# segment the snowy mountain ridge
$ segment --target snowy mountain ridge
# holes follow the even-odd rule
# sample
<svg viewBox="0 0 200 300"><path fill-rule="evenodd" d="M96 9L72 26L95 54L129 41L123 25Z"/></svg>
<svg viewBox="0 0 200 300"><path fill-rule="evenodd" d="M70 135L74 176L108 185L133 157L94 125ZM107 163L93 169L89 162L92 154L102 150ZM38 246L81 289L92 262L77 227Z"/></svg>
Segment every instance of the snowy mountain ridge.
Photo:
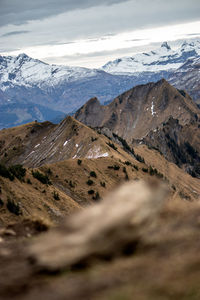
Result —
<svg viewBox="0 0 200 300"><path fill-rule="evenodd" d="M84 78L93 76L97 74L98 70L94 70L80 67L72 67L56 65L50 65L39 60L34 59L23 53L15 57L13 56L0 56L0 88L3 92L7 89L10 84L15 85L29 87L36 85L41 88L47 86L54 86L64 81L71 82Z"/></svg>
<svg viewBox="0 0 200 300"><path fill-rule="evenodd" d="M111 61L104 65L101 69L106 72L117 75L123 75L121 74L131 75L143 72L148 72L171 71L180 68L186 61L188 59L192 57L198 57L200 54L200 40L196 40L192 42L185 41L177 50L172 50L166 41L161 46L161 47L156 50L146 53L139 53L133 56L129 57L125 57Z"/></svg>
<svg viewBox="0 0 200 300"><path fill-rule="evenodd" d="M13 86L23 86L28 88L31 87L36 86L40 88L54 87L63 83L71 83L79 80L96 76L104 72L115 75L132 75L137 76L144 72L150 72L171 71L176 70L182 66L190 58L200 57L200 40L196 40L190 43L185 41L179 49L175 50L171 49L171 48L166 41L157 50L146 53L139 53L133 56L121 58L109 62L100 69L92 69L80 67L72 67L61 65L51 65L30 57L23 53L17 56L0 56L0 90L4 91Z"/></svg>

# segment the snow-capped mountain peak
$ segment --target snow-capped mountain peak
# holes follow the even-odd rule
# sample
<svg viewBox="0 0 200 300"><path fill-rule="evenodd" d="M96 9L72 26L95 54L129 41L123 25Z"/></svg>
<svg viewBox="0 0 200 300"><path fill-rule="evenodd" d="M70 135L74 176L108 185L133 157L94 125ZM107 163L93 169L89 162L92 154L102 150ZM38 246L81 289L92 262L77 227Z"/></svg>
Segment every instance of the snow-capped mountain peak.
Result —
<svg viewBox="0 0 200 300"><path fill-rule="evenodd" d="M171 48L167 42L163 42L161 46L161 48L166 48L167 50L171 50Z"/></svg>
<svg viewBox="0 0 200 300"><path fill-rule="evenodd" d="M28 87L36 85L43 86L53 86L63 82L72 82L80 79L89 77L93 76L97 74L98 70L89 69L85 68L77 67L72 67L57 65L50 65L39 60L30 57L24 53L17 56L0 56L0 89L5 90L9 86L15 85Z"/></svg>
<svg viewBox="0 0 200 300"><path fill-rule="evenodd" d="M22 53L20 54L16 57L17 60L21 59L22 60L26 60L31 58L27 55L28 54Z"/></svg>
<svg viewBox="0 0 200 300"><path fill-rule="evenodd" d="M146 53L138 53L131 57L126 57L114 60L109 62L102 67L103 70L109 73L118 75L121 74L131 75L144 72L149 72L170 71L175 70L181 67L185 63L187 59L197 57L200 55L200 40L196 40L191 42L185 42L176 50L171 49L171 48L167 42L162 43L161 47L153 51Z"/></svg>

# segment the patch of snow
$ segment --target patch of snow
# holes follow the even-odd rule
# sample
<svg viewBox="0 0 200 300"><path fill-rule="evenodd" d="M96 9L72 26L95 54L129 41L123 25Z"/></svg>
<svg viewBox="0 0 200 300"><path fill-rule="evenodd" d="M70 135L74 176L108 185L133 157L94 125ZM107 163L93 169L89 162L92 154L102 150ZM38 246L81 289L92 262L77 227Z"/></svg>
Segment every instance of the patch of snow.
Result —
<svg viewBox="0 0 200 300"><path fill-rule="evenodd" d="M65 146L66 146L69 141L64 141L66 142L62 145Z"/></svg>
<svg viewBox="0 0 200 300"><path fill-rule="evenodd" d="M24 161L35 152L36 151L32 151L32 152L28 154L28 155L25 159Z"/></svg>
<svg viewBox="0 0 200 300"><path fill-rule="evenodd" d="M51 157L56 153L57 149L55 149L55 151L54 149L49 157Z"/></svg>
<svg viewBox="0 0 200 300"><path fill-rule="evenodd" d="M2 85L1 88L2 91L4 92L10 87Z"/></svg>
<svg viewBox="0 0 200 300"><path fill-rule="evenodd" d="M155 112L154 111L154 104L152 100L151 112L153 117L155 114L157 113Z"/></svg>
<svg viewBox="0 0 200 300"><path fill-rule="evenodd" d="M40 144L38 144L33 148L36 148L40 146Z"/></svg>
<svg viewBox="0 0 200 300"><path fill-rule="evenodd" d="M76 148L78 148L78 146L80 145L76 144Z"/></svg>
<svg viewBox="0 0 200 300"><path fill-rule="evenodd" d="M100 154L99 158L100 157L108 157L109 155L109 153L105 152L107 153Z"/></svg>
<svg viewBox="0 0 200 300"><path fill-rule="evenodd" d="M79 153L83 146L83 144L77 151L77 155Z"/></svg>
<svg viewBox="0 0 200 300"><path fill-rule="evenodd" d="M94 148L89 150L88 155L87 153L86 158L91 159L95 159L103 157L108 157L109 155L109 153L105 152L103 154L99 146L95 146Z"/></svg>

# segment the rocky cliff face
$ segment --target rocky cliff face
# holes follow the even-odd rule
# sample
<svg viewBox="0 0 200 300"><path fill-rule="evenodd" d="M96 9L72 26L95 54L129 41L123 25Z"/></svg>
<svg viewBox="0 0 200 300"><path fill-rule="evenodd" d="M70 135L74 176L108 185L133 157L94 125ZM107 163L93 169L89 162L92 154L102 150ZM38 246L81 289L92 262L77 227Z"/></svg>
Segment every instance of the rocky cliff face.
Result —
<svg viewBox="0 0 200 300"><path fill-rule="evenodd" d="M184 92L176 89L163 79L156 83L151 83L144 85L138 86L119 96L113 102L106 106L100 106L97 99L88 101L82 108L78 110L75 116L76 119L90 126L106 127L115 133L131 142L133 138L140 139L148 134L148 132L155 129L168 120L170 115L179 120L183 126L195 118L195 114L200 112L189 96Z"/></svg>
<svg viewBox="0 0 200 300"><path fill-rule="evenodd" d="M198 126L194 123L190 123L184 126L180 125L179 120L171 118L167 121L169 122L164 123L162 127L155 131L151 131L141 142L146 144L150 147L157 149L170 161L173 162L190 174L195 177L200 177L200 149L199 130Z"/></svg>
<svg viewBox="0 0 200 300"><path fill-rule="evenodd" d="M110 104L106 106L100 106L96 99L88 102L75 114L75 118L89 126L105 128L126 140L131 145L135 144L135 140L140 143L145 142L147 145L155 147L164 154L167 159L181 165L185 165L188 171L191 164L193 169L194 165L199 162L199 154L195 155L195 161L188 152L191 145L197 153L200 153L199 140L199 110L187 93L182 90L178 90L170 85L166 80L158 81L160 82L138 86L119 96ZM169 139L173 139L174 143L179 149L175 153L172 148L172 144L167 139L168 135ZM174 125L172 121L168 123L169 133L166 129L166 124L170 118L176 120ZM185 158L180 162L179 154L180 151ZM190 143L181 149L184 143ZM157 140L154 136L158 136ZM95 109L95 114L92 113ZM194 171L196 175L198 173Z"/></svg>

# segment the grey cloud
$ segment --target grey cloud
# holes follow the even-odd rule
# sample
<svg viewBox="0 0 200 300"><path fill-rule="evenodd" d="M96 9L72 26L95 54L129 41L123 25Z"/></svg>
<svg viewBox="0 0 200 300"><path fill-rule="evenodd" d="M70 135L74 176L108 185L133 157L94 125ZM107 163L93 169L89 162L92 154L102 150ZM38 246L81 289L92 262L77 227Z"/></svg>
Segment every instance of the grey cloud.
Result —
<svg viewBox="0 0 200 300"><path fill-rule="evenodd" d="M59 57L50 57L46 58L46 57L41 58L41 60L46 62L47 63L52 64L50 63L59 64L67 65L65 64L75 65L79 65L81 66L83 62L84 64L83 66L87 63L92 66L92 65L96 65L97 60L98 61L102 62L98 65L101 66L108 62L108 57L110 59L109 60L113 60L119 57L130 55L130 56L137 52L141 52L142 49L143 51L143 47L139 46L134 46L136 47L131 47L113 50L95 52L83 54L76 53L72 55L66 55ZM153 45L156 49L160 44L161 43L154 43L156 44L151 44L147 46L145 46L146 51L151 50Z"/></svg>
<svg viewBox="0 0 200 300"><path fill-rule="evenodd" d="M122 4L118 10L116 7L116 23L118 23L118 27L122 26L127 22L123 18L123 14L132 15L132 19L126 20L133 24L138 23L139 26L148 24L152 25L160 23L164 23L171 22L171 20L186 20L194 18L199 19L200 13L200 0L150 0L99 0L41 0L0 0L0 27L9 24L13 24L18 25L23 24L31 20L40 20L66 12L77 10L81 10L99 6L108 7L114 4ZM109 26L109 19L102 19L102 24L108 22ZM91 26L95 26L95 24L91 24ZM98 8L96 12L98 15Z"/></svg>
<svg viewBox="0 0 200 300"><path fill-rule="evenodd" d="M37 46L42 45L42 46L47 45L45 46L52 45L66 45L75 44L75 42L73 41L66 42L56 41L50 41L46 43L42 42L44 43L38 43Z"/></svg>
<svg viewBox="0 0 200 300"><path fill-rule="evenodd" d="M187 34L187 36L198 36L196 37L200 36L200 33L189 33L191 34Z"/></svg>
<svg viewBox="0 0 200 300"><path fill-rule="evenodd" d="M114 36L114 34L110 35L106 35L98 38L92 38L86 39L88 40L86 42L90 43L91 42L95 42L100 41L107 40L112 36Z"/></svg>
<svg viewBox="0 0 200 300"><path fill-rule="evenodd" d="M100 67L102 66L110 60L114 60L117 58L125 56L131 56L139 52L148 52L153 50L156 49L161 46L161 42L153 42L155 43L150 43L147 45L145 45L145 49L144 51L144 46L138 46L130 47L119 49L107 51L91 52L93 53L82 54L76 53L72 55L66 55L59 57L47 57L49 58L44 57L40 60L47 62L46 63L52 64L51 63L64 65L68 64L70 65L83 66L93 67L94 65ZM173 48L175 48L180 47L185 40L183 39L178 39L180 40L172 41L168 41L169 45ZM189 40L192 41L192 39Z"/></svg>
<svg viewBox="0 0 200 300"><path fill-rule="evenodd" d="M3 34L2 37L6 37L15 35L19 35L28 33L31 31L20 30L22 31L14 31Z"/></svg>
<svg viewBox="0 0 200 300"><path fill-rule="evenodd" d="M6 52L17 51L21 50L18 48L6 48L8 47L4 48L3 47L1 48L0 46L0 52Z"/></svg>
<svg viewBox="0 0 200 300"><path fill-rule="evenodd" d="M24 24L30 20L40 20L52 16L78 9L83 9L91 7L100 6L104 5L109 6L114 4L129 1L127 0L100 0L102 1L96 0L56 0L58 1L52 0L36 0L32 1L26 0L0 0L0 27L8 24L12 24L17 25Z"/></svg>
<svg viewBox="0 0 200 300"><path fill-rule="evenodd" d="M143 41L147 41L147 39L130 39L125 41L130 42L128 41L132 42Z"/></svg>

